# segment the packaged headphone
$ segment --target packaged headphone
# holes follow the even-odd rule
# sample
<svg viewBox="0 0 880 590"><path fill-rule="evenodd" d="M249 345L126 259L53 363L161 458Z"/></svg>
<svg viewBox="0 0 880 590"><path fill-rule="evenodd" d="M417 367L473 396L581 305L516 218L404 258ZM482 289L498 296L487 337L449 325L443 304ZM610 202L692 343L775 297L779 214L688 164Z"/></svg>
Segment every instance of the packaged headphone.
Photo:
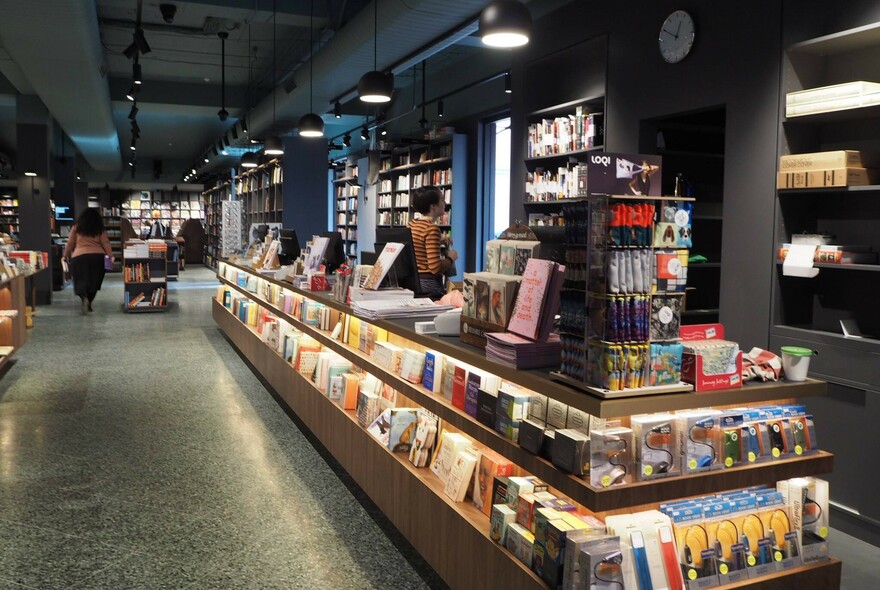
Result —
<svg viewBox="0 0 880 590"><path fill-rule="evenodd" d="M633 444L632 429L617 426L608 428L592 430L590 436L590 477L591 485L603 488L629 483L632 479L632 448Z"/></svg>
<svg viewBox="0 0 880 590"><path fill-rule="evenodd" d="M672 414L635 415L631 419L631 426L633 431L636 475L639 480L647 480L679 474L679 461L678 440L675 418Z"/></svg>

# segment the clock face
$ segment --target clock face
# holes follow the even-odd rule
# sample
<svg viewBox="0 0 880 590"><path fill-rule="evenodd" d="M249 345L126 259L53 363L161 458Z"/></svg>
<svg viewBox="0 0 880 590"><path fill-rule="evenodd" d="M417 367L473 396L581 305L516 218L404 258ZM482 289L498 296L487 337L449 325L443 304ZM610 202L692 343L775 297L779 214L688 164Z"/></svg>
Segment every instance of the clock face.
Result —
<svg viewBox="0 0 880 590"><path fill-rule="evenodd" d="M678 10L669 15L664 22L659 33L658 42L660 52L664 60L669 63L677 63L684 59L690 51L693 45L695 37L695 28L693 19L688 13L682 10Z"/></svg>

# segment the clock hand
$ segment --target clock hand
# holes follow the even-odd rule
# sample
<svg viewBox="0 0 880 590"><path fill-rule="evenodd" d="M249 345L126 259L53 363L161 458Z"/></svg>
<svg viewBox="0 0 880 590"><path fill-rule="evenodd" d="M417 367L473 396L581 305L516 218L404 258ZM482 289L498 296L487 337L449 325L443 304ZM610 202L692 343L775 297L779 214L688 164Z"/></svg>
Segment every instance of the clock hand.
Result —
<svg viewBox="0 0 880 590"><path fill-rule="evenodd" d="M671 33L673 32L667 31L664 27L661 31L666 33L672 36L676 39L678 38L677 34Z"/></svg>
<svg viewBox="0 0 880 590"><path fill-rule="evenodd" d="M676 30L675 36L676 40L678 38L678 34L680 31L681 26L683 21L679 20L677 29Z"/></svg>

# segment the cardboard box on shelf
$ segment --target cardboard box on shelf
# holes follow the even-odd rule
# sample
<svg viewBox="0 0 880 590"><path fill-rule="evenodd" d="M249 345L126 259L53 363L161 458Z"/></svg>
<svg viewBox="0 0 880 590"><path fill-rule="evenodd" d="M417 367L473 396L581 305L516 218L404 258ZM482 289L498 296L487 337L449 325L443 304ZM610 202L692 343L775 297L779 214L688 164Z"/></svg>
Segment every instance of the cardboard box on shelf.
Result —
<svg viewBox="0 0 880 590"><path fill-rule="evenodd" d="M875 184L878 179L878 171L870 168L846 167L842 168L830 168L818 170L802 170L777 173L777 189L836 187L857 186L865 186Z"/></svg>

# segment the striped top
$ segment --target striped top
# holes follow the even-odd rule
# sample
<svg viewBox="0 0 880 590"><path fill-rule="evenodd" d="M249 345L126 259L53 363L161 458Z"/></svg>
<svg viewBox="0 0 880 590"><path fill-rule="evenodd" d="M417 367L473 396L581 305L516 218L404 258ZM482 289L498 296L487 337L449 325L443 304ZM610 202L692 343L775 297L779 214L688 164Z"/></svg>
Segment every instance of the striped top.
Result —
<svg viewBox="0 0 880 590"><path fill-rule="evenodd" d="M440 253L440 231L437 225L427 218L419 218L410 222L409 227L411 231L415 257L419 273L435 275L440 275L442 271Z"/></svg>

